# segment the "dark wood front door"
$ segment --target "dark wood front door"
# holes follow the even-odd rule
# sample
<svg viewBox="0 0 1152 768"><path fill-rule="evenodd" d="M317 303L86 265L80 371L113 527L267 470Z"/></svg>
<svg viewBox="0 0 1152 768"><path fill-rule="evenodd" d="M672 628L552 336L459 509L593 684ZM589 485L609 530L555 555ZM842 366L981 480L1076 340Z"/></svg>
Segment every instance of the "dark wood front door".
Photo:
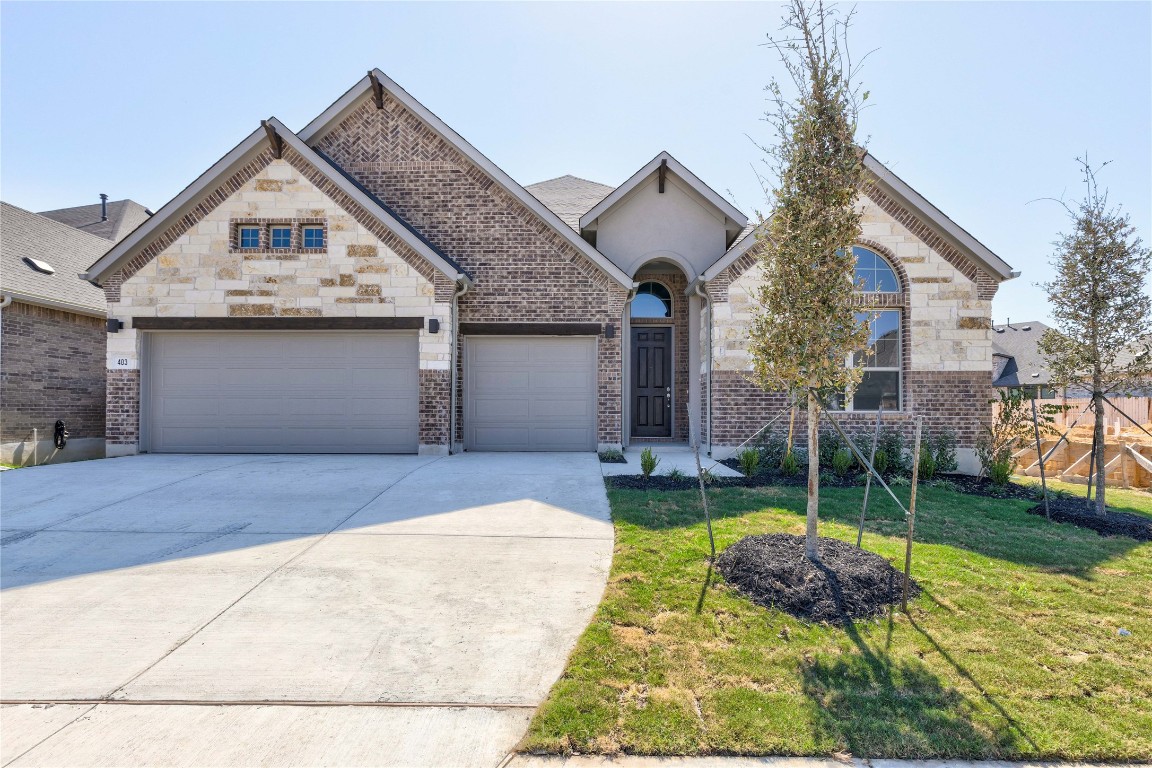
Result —
<svg viewBox="0 0 1152 768"><path fill-rule="evenodd" d="M671 339L672 329L667 327L640 327L632 329L632 425L631 434L635 437L671 437L672 410L671 397L672 348Z"/></svg>

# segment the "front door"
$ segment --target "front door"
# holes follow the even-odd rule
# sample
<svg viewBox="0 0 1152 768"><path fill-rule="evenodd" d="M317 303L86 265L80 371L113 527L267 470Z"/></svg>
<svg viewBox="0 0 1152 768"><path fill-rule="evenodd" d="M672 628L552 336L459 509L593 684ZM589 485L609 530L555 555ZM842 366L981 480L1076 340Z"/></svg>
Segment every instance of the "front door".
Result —
<svg viewBox="0 0 1152 768"><path fill-rule="evenodd" d="M671 341L672 329L668 327L635 327L632 331L632 415L631 435L635 437L671 437L672 407L671 398L672 346Z"/></svg>

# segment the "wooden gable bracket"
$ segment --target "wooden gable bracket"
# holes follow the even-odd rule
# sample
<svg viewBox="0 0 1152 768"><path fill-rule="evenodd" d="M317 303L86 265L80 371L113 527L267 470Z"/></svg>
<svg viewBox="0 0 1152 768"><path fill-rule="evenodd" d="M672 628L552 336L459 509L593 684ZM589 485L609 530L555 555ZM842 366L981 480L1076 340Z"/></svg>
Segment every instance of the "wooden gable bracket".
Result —
<svg viewBox="0 0 1152 768"><path fill-rule="evenodd" d="M383 109L384 89L382 84L379 80L374 71L370 70L368 76L370 80L375 103L377 109Z"/></svg>
<svg viewBox="0 0 1152 768"><path fill-rule="evenodd" d="M282 159L284 144L283 140L277 133L274 127L266 121L262 119L261 124L267 133L273 154L274 159Z"/></svg>
<svg viewBox="0 0 1152 768"><path fill-rule="evenodd" d="M667 169L667 159L662 159L658 171L658 177L659 181L658 188L658 192L662 195L665 191L665 181Z"/></svg>

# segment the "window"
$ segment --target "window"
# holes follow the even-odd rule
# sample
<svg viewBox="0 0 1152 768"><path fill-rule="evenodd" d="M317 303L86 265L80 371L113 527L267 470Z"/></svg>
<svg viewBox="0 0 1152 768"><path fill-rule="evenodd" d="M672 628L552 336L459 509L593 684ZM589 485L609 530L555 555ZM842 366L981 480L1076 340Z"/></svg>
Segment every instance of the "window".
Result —
<svg viewBox="0 0 1152 768"><path fill-rule="evenodd" d="M898 293L901 287L894 271L885 259L867 248L854 245L852 249L856 260L854 281L861 291L868 293L880 292L887 293Z"/></svg>
<svg viewBox="0 0 1152 768"><path fill-rule="evenodd" d="M258 249L260 246L260 228L246 226L239 228L239 247L245 249Z"/></svg>
<svg viewBox="0 0 1152 768"><path fill-rule="evenodd" d="M305 226L303 229L303 247L319 249L325 247L324 236L324 228L317 226Z"/></svg>
<svg viewBox="0 0 1152 768"><path fill-rule="evenodd" d="M287 249L291 248L292 240L292 231L291 227L285 226L274 226L270 228L270 235L271 247L274 249Z"/></svg>
<svg viewBox="0 0 1152 768"><path fill-rule="evenodd" d="M897 309L856 313L856 319L862 323L871 315L871 324L868 350L856 354L853 364L864 369L861 381L849 402L849 409L857 411L876 411L882 403L885 411L895 411L900 409L902 344L901 333L901 313Z"/></svg>
<svg viewBox="0 0 1152 768"><path fill-rule="evenodd" d="M672 314L672 305L670 293L665 286L657 282L646 282L641 284L631 303L631 311L630 316L634 318L670 318Z"/></svg>

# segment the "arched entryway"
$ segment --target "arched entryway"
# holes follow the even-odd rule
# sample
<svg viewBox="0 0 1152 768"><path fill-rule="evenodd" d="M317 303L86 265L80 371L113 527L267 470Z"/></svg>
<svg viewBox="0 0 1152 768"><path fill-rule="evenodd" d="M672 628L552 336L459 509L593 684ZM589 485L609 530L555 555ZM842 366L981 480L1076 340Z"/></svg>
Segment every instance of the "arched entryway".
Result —
<svg viewBox="0 0 1152 768"><path fill-rule="evenodd" d="M636 273L637 290L629 306L629 345L627 382L629 435L632 441L683 442L689 439L689 422L687 406L689 399L689 318L686 276L679 266L664 259L647 264Z"/></svg>

